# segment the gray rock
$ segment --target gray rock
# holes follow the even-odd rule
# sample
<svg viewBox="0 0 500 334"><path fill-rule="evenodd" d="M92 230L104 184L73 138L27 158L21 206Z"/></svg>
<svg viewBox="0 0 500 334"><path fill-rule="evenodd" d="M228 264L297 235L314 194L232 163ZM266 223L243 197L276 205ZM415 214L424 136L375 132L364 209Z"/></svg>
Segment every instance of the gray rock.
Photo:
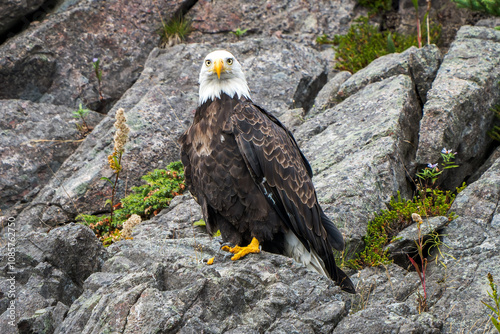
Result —
<svg viewBox="0 0 500 334"><path fill-rule="evenodd" d="M191 195L187 195L177 196L173 199L169 207L161 211L160 214L149 220L141 223L142 227L138 232L133 233L134 240L147 240L158 237L168 239L172 239L196 237L206 237L206 229L203 227L195 227L190 224L186 224L186 222L195 222L203 219L200 207Z"/></svg>
<svg viewBox="0 0 500 334"><path fill-rule="evenodd" d="M337 94L340 87L345 81L351 77L351 72L343 71L338 73L331 79L323 87L316 97L312 109L307 113L307 118L312 118L326 110L331 108L335 106L337 101L334 100Z"/></svg>
<svg viewBox="0 0 500 334"><path fill-rule="evenodd" d="M15 259L14 263L5 255L0 260L0 278L0 289L5 292L0 296L0 332L5 333L17 333L17 329L22 332L43 332L52 333L57 325L61 323L69 306L78 298L83 291L83 281L94 272L99 271L107 256L103 247L90 229L81 225L70 224L66 226L54 229L48 233L12 234L6 234L1 244L1 254L14 255ZM14 292L15 310L13 320L10 316L8 306L12 297L9 292ZM11 284L13 277L15 282L15 289ZM10 325L11 320L16 326ZM15 248L12 241L15 240Z"/></svg>
<svg viewBox="0 0 500 334"><path fill-rule="evenodd" d="M500 147L497 147L488 157L486 161L472 174L470 178L468 178L467 183L473 183L479 179L486 171L486 170L490 168L495 161L500 158Z"/></svg>
<svg viewBox="0 0 500 334"><path fill-rule="evenodd" d="M21 99L77 107L80 102L95 110L109 110L110 106L137 80L142 70L142 66L151 51L159 41L158 31L160 16L167 20L190 4L191 0L178 1L174 0L158 2L151 1L123 3L119 1L108 1L101 3L90 0L84 0L68 6L62 6L60 10L46 17L44 21L32 25L25 31L11 38L0 46L0 83L9 82L9 85L0 85L0 99ZM102 86L104 101L99 100L97 80L92 64L93 58L99 58L102 71Z"/></svg>
<svg viewBox="0 0 500 334"><path fill-rule="evenodd" d="M290 109L285 111L279 115L278 116L279 120L293 133L297 127L303 124L305 112L303 108L296 108L294 109Z"/></svg>
<svg viewBox="0 0 500 334"><path fill-rule="evenodd" d="M74 118L72 112L78 109L41 103L33 103L29 101L15 100L0 100L0 163L0 209L5 210L28 194L36 188L38 190L43 187L64 162L66 158L72 154L83 139L82 132L77 129L77 125L83 125L82 121ZM104 116L92 111L85 117L85 121L91 130Z"/></svg>
<svg viewBox="0 0 500 334"><path fill-rule="evenodd" d="M439 181L447 180L448 187L452 189L457 186L477 169L487 153L488 147L492 140L487 134L494 115L489 109L500 100L500 88L497 80L500 75L500 31L488 28L464 26L460 30L448 53L445 57L430 91L427 102L424 107L423 116L420 126L420 138L418 146L416 161L420 165L439 162L440 158L440 153L443 148L451 149L458 152L456 161L460 168L450 169Z"/></svg>
<svg viewBox="0 0 500 334"><path fill-rule="evenodd" d="M229 32L239 29L248 29L247 33L241 39L258 35L265 37L275 36L307 45L312 45L317 37L323 34L331 36L347 32L352 21L356 16L356 11L366 15L366 9L359 8L355 10L356 2L351 0L340 2L307 3L299 0L293 0L282 2L259 0L250 3L246 1L236 1L228 2L219 0L215 1L199 0L187 14L187 18L192 20L195 32L189 37L197 42L201 41L213 43L228 42L237 42L238 38Z"/></svg>
<svg viewBox="0 0 500 334"><path fill-rule="evenodd" d="M43 334L53 333L57 325L61 323L66 315L69 309L70 308L61 302L57 302L56 306L49 306L49 307L37 310L35 312L31 317L24 317L19 321L18 328L20 333L27 333L31 332L36 333L45 333Z"/></svg>
<svg viewBox="0 0 500 334"><path fill-rule="evenodd" d="M295 133L298 140L303 143L303 152L310 161L315 175L313 179L319 198L325 211L342 230L348 236L359 241L366 232L367 223L373 218L374 213L386 208L385 204L400 191L403 197L410 197L411 189L406 180L406 171L411 171L410 165L415 151L414 144L417 140L417 129L420 116L420 106L411 78L402 74L367 86L332 109L327 110L316 118L306 121ZM325 127L320 133L315 134L317 127Z"/></svg>
<svg viewBox="0 0 500 334"><path fill-rule="evenodd" d="M489 318L485 313L486 309L481 300L489 302L486 290L490 290L487 278L487 273L491 273L498 285L500 277L500 267L497 265L500 261L500 159L497 159L487 171L482 175L480 179L470 185L458 195L450 210L455 212L459 218L451 222L443 231L443 242L447 247L442 250L451 255L442 259L447 266L444 292L433 308L433 313L445 320L446 333L453 333L459 330L468 329L472 333L495 333Z"/></svg>
<svg viewBox="0 0 500 334"><path fill-rule="evenodd" d="M29 21L25 17L27 15L38 9L46 0L23 1L19 1L5 0L0 3L0 35L7 33L9 29L19 21L23 21L23 17L24 19L24 24L29 24Z"/></svg>
<svg viewBox="0 0 500 334"><path fill-rule="evenodd" d="M409 272L396 265L392 264L385 267L371 268L364 269L358 273L357 281L357 288L358 294L353 298L352 305L349 315L343 318L333 333L440 333L444 323L432 314L419 314L415 300L408 298L419 286L419 279L415 272Z"/></svg>
<svg viewBox="0 0 500 334"><path fill-rule="evenodd" d="M392 76L403 74L410 76L414 82L416 86L418 94L423 103L426 101L427 92L431 85L434 79L441 62L442 56L436 45L428 45L420 49L412 47L401 53L393 53L376 59L365 68L357 72L342 84L337 94L337 99L342 99L350 96L366 86L367 84L383 80Z"/></svg>
<svg viewBox="0 0 500 334"><path fill-rule="evenodd" d="M142 183L141 176L156 168L164 168L169 162L179 160L180 155L176 141L189 125L193 117L193 112L197 105L198 78L201 61L214 48L205 44L176 45L166 50L154 49L139 80L122 98L108 115L84 141L73 155L69 157L53 179L38 195L34 201L58 203L61 207L49 207L39 206L25 210L21 216L27 230L31 230L33 226L43 227L40 222L51 225L72 221L78 212L88 213L102 211L106 199L110 198L112 188L100 177L111 177L113 172L108 165L107 157L113 150L112 136L115 110L124 107L128 125L131 130L122 160L123 167L122 178L119 183L117 198L124 198L125 189ZM312 82L325 75L326 69L324 65L318 66L317 52L293 43L273 38L249 40L229 45L223 44L218 47L229 48L241 62L248 80L253 100L270 111L279 113L298 103L294 98L298 89L308 80ZM310 96L318 93L310 91Z"/></svg>
<svg viewBox="0 0 500 334"><path fill-rule="evenodd" d="M481 27L496 28L494 27L500 26L500 18L496 17L491 17L491 18L479 20L476 24L476 26Z"/></svg>
<svg viewBox="0 0 500 334"><path fill-rule="evenodd" d="M204 236L194 238L164 239L165 224L157 223L158 234L150 234L149 227L155 222L146 222L136 227L134 239L117 242L108 249L114 255L104 265L102 271L90 276L84 284L85 291L72 305L65 319L55 333L99 333L107 331L125 333L148 333L160 331L166 333L186 333L196 332L217 333L285 332L294 326L302 333L330 333L346 312L346 304L340 291L331 281L307 270L301 265L285 257L264 252L247 256L244 260L232 262L227 254L219 250L220 244ZM178 222L188 228L197 217L190 216ZM205 260L215 255L215 263L211 266L204 264Z"/></svg>
<svg viewBox="0 0 500 334"><path fill-rule="evenodd" d="M418 313L408 314L404 312L400 312L400 304L392 304L390 306L367 308L358 312L354 315L347 318L333 331L334 334L349 333L369 334L374 333L422 333L437 334L442 333L443 326L443 322L432 315L427 313L419 314ZM403 310L407 309L403 306Z"/></svg>

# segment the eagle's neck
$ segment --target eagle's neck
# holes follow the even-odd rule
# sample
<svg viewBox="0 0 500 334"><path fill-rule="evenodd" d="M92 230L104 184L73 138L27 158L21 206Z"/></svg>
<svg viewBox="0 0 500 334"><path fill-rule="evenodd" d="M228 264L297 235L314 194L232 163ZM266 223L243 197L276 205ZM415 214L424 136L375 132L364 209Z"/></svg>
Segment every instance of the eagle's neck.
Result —
<svg viewBox="0 0 500 334"><path fill-rule="evenodd" d="M204 77L200 78L199 99L199 104L201 105L209 100L214 100L217 98L221 98L221 94L223 93L227 94L231 98L235 97L236 94L238 98L245 97L251 100L248 86L244 76L232 76L228 78L221 77L221 79L210 77Z"/></svg>

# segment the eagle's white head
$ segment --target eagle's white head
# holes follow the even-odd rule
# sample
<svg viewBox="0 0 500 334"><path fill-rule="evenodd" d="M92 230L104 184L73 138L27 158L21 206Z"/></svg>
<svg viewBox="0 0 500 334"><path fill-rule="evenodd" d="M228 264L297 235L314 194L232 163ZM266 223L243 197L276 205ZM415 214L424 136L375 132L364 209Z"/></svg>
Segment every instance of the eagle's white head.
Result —
<svg viewBox="0 0 500 334"><path fill-rule="evenodd" d="M212 52L205 57L200 73L199 80L200 87L199 90L199 101L200 105L210 99L221 98L221 93L225 93L233 98L236 93L239 98L243 96L250 99L249 89L243 72L240 64L232 54L225 50L218 50Z"/></svg>

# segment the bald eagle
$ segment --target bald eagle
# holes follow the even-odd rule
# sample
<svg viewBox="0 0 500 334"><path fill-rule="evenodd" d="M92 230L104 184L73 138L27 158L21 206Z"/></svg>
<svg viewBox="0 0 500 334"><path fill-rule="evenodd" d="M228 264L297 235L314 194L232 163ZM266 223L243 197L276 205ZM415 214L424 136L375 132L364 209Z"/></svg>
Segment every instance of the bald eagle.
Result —
<svg viewBox="0 0 500 334"><path fill-rule="evenodd" d="M277 118L252 102L246 80L240 64L230 52L220 49L207 55L203 62L199 78L199 103L192 125L180 138L182 163L185 167L185 175L187 187L201 206L208 232L212 234L219 230L224 241L237 246L231 248L226 246L222 248L235 254L232 260L237 260L250 253L258 253L260 249L289 256L311 269L332 279L345 291L355 293L354 285L346 274L335 265L333 249L344 250L343 236L319 205L312 181L312 168L300 150L293 136Z"/></svg>

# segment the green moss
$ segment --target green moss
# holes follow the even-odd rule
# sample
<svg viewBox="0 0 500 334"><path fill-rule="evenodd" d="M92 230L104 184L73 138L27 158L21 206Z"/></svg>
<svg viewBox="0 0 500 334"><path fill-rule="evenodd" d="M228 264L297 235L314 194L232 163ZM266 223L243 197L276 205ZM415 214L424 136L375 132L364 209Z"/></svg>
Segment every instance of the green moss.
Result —
<svg viewBox="0 0 500 334"><path fill-rule="evenodd" d="M403 200L399 192L397 198L392 198L389 204L390 209L381 211L373 220L368 223L366 236L364 237L365 249L356 255L355 259L349 261L349 265L356 268L360 268L366 266L375 266L383 264L387 264L391 262L384 248L397 234L400 231L412 224L412 214L416 213L423 217L446 216L451 220L456 218L455 214L448 211L455 198L456 194L449 191L445 191L427 188L416 196L411 200ZM456 189L457 194L465 188L465 183L463 186Z"/></svg>
<svg viewBox="0 0 500 334"><path fill-rule="evenodd" d="M83 196L86 192L88 190L89 184L85 182L83 183L82 183L75 188L75 192L77 196Z"/></svg>
<svg viewBox="0 0 500 334"><path fill-rule="evenodd" d="M127 113L127 125L128 125L130 129L137 131L145 127L143 116L138 112L132 112L134 111Z"/></svg>

